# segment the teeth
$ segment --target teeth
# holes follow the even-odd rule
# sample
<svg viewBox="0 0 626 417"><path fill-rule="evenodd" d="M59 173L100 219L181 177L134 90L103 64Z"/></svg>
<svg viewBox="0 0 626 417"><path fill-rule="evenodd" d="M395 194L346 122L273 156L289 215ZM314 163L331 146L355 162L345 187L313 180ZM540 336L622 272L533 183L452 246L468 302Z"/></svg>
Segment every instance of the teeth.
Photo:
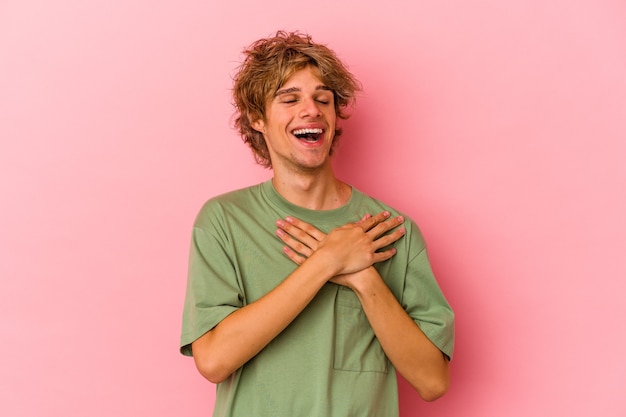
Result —
<svg viewBox="0 0 626 417"><path fill-rule="evenodd" d="M295 135L314 134L319 134L323 133L323 130L319 128L307 128L295 130L291 133Z"/></svg>

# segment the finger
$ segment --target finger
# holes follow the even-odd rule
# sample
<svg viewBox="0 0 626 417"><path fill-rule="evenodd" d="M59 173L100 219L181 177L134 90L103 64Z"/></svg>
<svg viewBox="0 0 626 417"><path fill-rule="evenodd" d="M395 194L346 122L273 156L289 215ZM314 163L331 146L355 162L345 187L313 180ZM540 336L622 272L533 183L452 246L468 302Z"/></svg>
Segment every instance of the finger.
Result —
<svg viewBox="0 0 626 417"><path fill-rule="evenodd" d="M382 212L370 217L363 220L359 223L363 228L366 232L380 223L385 221L386 219L390 217L390 215L389 211L384 211Z"/></svg>
<svg viewBox="0 0 626 417"><path fill-rule="evenodd" d="M284 219L287 223L303 231L307 234L314 238L315 240L320 241L327 235L312 225L292 216L288 216Z"/></svg>
<svg viewBox="0 0 626 417"><path fill-rule="evenodd" d="M298 265L301 265L306 259L306 258L300 255L287 246L283 247L283 253L291 260Z"/></svg>
<svg viewBox="0 0 626 417"><path fill-rule="evenodd" d="M403 237L406 233L406 228L399 228L391 232L376 239L373 243L376 250L383 248L394 243Z"/></svg>
<svg viewBox="0 0 626 417"><path fill-rule="evenodd" d="M277 229L276 234L290 249L304 256L309 257L312 253L314 249L293 237L282 229Z"/></svg>
<svg viewBox="0 0 626 417"><path fill-rule="evenodd" d="M355 224L360 224L362 223L367 219L371 217L371 214L365 214L361 219L355 222Z"/></svg>
<svg viewBox="0 0 626 417"><path fill-rule="evenodd" d="M319 243L316 237L313 236L294 224L283 220L276 221L276 226L287 235L288 235L307 246L313 250L316 250ZM282 239L283 236L279 235Z"/></svg>
<svg viewBox="0 0 626 417"><path fill-rule="evenodd" d="M375 239L382 235L388 231L393 229L400 225L404 222L404 216L396 216L385 220L387 221L380 222L368 230L367 233L371 238Z"/></svg>
<svg viewBox="0 0 626 417"><path fill-rule="evenodd" d="M373 256L373 263L377 263L385 261L389 259L394 256L397 252L395 248L390 248L390 249L383 251L379 252L375 252Z"/></svg>

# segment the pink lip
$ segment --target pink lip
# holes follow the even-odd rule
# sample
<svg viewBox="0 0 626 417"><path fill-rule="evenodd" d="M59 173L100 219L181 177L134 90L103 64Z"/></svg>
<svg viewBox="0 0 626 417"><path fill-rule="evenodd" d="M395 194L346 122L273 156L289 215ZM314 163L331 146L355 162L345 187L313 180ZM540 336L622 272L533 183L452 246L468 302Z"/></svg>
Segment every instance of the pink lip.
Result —
<svg viewBox="0 0 626 417"><path fill-rule="evenodd" d="M299 139L293 135L292 136L299 145L308 148L315 148L322 147L326 141L322 133L322 137L317 141L313 142L307 142L309 141Z"/></svg>

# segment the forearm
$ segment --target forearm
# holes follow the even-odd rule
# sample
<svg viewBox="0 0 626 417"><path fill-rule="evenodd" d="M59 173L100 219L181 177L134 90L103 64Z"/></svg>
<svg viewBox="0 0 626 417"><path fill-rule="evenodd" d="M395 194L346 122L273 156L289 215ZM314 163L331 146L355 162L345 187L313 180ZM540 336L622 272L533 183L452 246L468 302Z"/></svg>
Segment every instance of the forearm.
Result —
<svg viewBox="0 0 626 417"><path fill-rule="evenodd" d="M371 326L385 353L399 373L416 389L422 398L429 401L438 398L447 391L449 384L449 371L448 360L442 353L428 338L398 302L378 273L374 268L369 268L358 274L359 279L354 281L351 286L360 300Z"/></svg>
<svg viewBox="0 0 626 417"><path fill-rule="evenodd" d="M271 341L287 327L310 302L324 284L334 273L329 269L321 255L307 260L274 289L261 298L237 310L225 318L214 328L192 343L192 351L197 368L204 377L215 383L221 382L257 354Z"/></svg>

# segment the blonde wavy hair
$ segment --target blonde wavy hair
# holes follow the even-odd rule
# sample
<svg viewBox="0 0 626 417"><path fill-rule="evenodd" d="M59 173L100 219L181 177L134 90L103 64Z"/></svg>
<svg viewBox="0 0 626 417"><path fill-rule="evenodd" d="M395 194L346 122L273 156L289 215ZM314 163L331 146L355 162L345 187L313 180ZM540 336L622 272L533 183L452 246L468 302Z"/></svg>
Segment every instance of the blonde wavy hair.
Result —
<svg viewBox="0 0 626 417"><path fill-rule="evenodd" d="M245 58L234 78L233 94L235 110L234 125L241 135L243 140L253 151L256 162L268 169L272 166L268 149L262 134L252 127L252 123L258 120L265 120L267 102L294 73L308 66L317 67L322 82L333 91L335 110L338 118L348 119L347 108L354 103L356 92L361 89L360 84L331 49L324 45L313 42L311 36L298 32L278 31L274 36L256 41L243 51ZM336 128L331 154L341 133L341 128Z"/></svg>

